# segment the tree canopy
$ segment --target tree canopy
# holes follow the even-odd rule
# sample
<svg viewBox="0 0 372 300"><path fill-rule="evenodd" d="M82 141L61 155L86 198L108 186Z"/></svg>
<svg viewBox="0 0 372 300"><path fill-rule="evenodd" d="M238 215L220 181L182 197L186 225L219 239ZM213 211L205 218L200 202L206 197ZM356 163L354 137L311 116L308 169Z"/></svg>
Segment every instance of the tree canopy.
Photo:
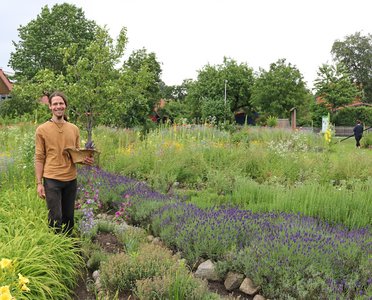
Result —
<svg viewBox="0 0 372 300"><path fill-rule="evenodd" d="M66 89L71 98L71 107L78 120L81 119L86 126L88 134L88 142L91 138L92 127L96 124L92 122L100 123L104 119L110 108L107 104L111 98L115 97L115 93L112 89L112 82L118 78L119 74L115 67L122 57L127 41L126 28L122 28L115 45L113 40L108 33L107 29L102 28L98 28L96 35L96 39L87 46L84 54L79 57L76 64L68 64L67 67L66 81L67 85ZM69 50L67 48L66 52L67 62Z"/></svg>
<svg viewBox="0 0 372 300"><path fill-rule="evenodd" d="M372 35L368 34L364 36L359 32L345 37L344 41L336 40L333 44L331 52L336 62L342 62L348 70L352 79L364 92L364 101L372 103Z"/></svg>
<svg viewBox="0 0 372 300"><path fill-rule="evenodd" d="M307 99L308 91L303 80L303 76L297 68L289 63L287 63L285 59L280 59L276 62L271 64L269 70L267 71L261 68L260 73L254 84L252 99L253 103L258 107L262 113L282 118L288 118L291 109L300 105Z"/></svg>
<svg viewBox="0 0 372 300"><path fill-rule="evenodd" d="M198 74L197 80L189 84L186 99L192 113L192 118L205 118L209 116L215 116L221 118L222 116L230 118L232 112L240 108L244 108L248 111L253 110L250 101L251 91L254 81L253 69L244 63L238 64L235 60L225 57L223 64L214 66L206 65ZM218 116L216 114L218 111Z"/></svg>
<svg viewBox="0 0 372 300"><path fill-rule="evenodd" d="M338 107L348 104L352 103L360 94L359 90L355 84L351 80L349 73L347 69L342 63L337 63L339 64L333 65L323 64L319 69L317 73L318 76L315 81L314 85L316 89L316 96L321 98L325 103L329 105L329 109L333 110Z"/></svg>
<svg viewBox="0 0 372 300"><path fill-rule="evenodd" d="M86 20L83 10L71 4L64 3L54 5L51 10L47 6L43 7L41 12L35 19L31 21L25 26L19 26L19 42L13 42L15 49L11 54L9 63L15 72L15 76L18 81L22 78L32 79L39 70L48 69L56 73L66 74L66 65L64 62L64 49L74 47L76 54L69 63L74 64L79 57L83 54L85 49L94 39L97 25L94 21Z"/></svg>

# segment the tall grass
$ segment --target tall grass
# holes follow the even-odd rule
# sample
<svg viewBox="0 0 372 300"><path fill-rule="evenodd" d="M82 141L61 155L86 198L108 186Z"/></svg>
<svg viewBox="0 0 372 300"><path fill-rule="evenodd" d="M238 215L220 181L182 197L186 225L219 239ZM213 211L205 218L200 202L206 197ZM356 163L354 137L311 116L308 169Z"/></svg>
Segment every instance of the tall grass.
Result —
<svg viewBox="0 0 372 300"><path fill-rule="evenodd" d="M342 186L337 188L327 185L323 186L315 183L309 183L292 188L274 187L266 184L260 185L252 181L248 181L243 177L239 181L240 188L234 191L231 197L232 201L225 200L226 204L234 205L257 212L263 211L267 212L272 211L278 211L291 212L295 213L300 212L308 216L318 217L327 222L332 223L341 223L346 225L351 228L355 228L369 226L372 222L371 206L372 200L371 179L364 183L357 182L352 190Z"/></svg>
<svg viewBox="0 0 372 300"><path fill-rule="evenodd" d="M31 124L24 124L19 126L12 126L0 131L0 135L4 138L0 146L0 152L4 158L3 162L0 166L0 177L1 181L0 192L1 203L0 208L0 258L10 259L15 262L15 274L19 273L31 280L27 287L31 290L22 294L18 299L72 299L71 291L77 282L79 271L84 265L77 246L77 240L61 235L57 235L48 228L46 202L37 197L35 184L33 163L34 149L33 137L35 127Z"/></svg>
<svg viewBox="0 0 372 300"><path fill-rule="evenodd" d="M146 181L152 186L165 192L175 192L189 196L194 203L202 207L212 206L218 204L233 205L258 211L271 211L301 212L310 216L318 217L331 223L342 223L351 227L363 227L371 223L371 204L372 152L366 149L355 149L352 139L339 143L336 138L330 145L326 145L322 137L316 134L259 128L246 128L231 134L204 126L161 127L150 132L144 141L135 131L125 131L115 130L114 145L110 141L112 130L102 127L96 130L97 144L102 153L100 163L104 169Z"/></svg>
<svg viewBox="0 0 372 300"><path fill-rule="evenodd" d="M7 258L17 261L17 271L31 280L29 286L32 299L70 299L71 290L74 286L83 263L76 246L77 241L61 235L57 235L48 228L46 207L44 202L37 198L36 193L34 188L27 188L22 184L18 185L14 185L11 190L1 189L0 194L2 201L0 212L0 254L1 258Z"/></svg>
<svg viewBox="0 0 372 300"><path fill-rule="evenodd" d="M233 205L258 211L271 211L301 212L310 216L318 217L331 223L342 223L351 227L362 227L371 223L370 202L371 204L372 152L366 149L355 149L354 141L350 139L340 143L335 139L330 146L325 146L323 138L317 134L313 134L283 130L250 127L231 133L220 131L213 127L203 126L161 126L149 133L145 139L135 130L124 130L99 127L94 130L94 138L96 146L101 153L98 163L102 168L112 172L144 180L154 188L166 192L180 193L189 197L195 203L202 207L212 206L218 204ZM35 125L29 122L0 129L0 136L4 142L0 146L0 171L1 181L11 186L24 181L28 187L34 183L33 174L33 140ZM82 145L84 142L84 133L82 133Z"/></svg>

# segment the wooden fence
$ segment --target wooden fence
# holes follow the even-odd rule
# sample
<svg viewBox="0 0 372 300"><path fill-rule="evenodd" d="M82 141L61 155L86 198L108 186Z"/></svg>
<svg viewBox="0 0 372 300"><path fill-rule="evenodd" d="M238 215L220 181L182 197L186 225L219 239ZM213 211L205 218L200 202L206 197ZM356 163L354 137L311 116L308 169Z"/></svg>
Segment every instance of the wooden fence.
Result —
<svg viewBox="0 0 372 300"><path fill-rule="evenodd" d="M335 126L335 135L338 136L348 136L353 135L353 128L355 127L345 126ZM298 127L297 129L301 130L302 131L307 131L311 132L318 133L321 131L321 128L311 127ZM364 132L365 133L372 133L372 128L371 128Z"/></svg>

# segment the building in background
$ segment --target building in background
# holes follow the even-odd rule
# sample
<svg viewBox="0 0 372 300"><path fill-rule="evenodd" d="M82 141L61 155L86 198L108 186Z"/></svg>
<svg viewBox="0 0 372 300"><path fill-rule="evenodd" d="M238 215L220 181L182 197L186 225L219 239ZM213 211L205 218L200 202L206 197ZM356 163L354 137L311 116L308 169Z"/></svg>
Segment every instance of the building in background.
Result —
<svg viewBox="0 0 372 300"><path fill-rule="evenodd" d="M13 85L11 81L9 80L8 75L9 75L0 68L0 101L5 99L10 98L10 93L13 87Z"/></svg>

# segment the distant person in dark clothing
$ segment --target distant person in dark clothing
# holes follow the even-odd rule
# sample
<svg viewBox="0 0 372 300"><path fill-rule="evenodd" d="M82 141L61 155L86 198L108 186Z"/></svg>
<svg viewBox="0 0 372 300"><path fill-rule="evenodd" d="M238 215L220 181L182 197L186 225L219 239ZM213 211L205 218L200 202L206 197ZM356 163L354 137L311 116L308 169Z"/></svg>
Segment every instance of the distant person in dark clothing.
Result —
<svg viewBox="0 0 372 300"><path fill-rule="evenodd" d="M355 139L356 141L356 147L359 148L360 148L360 141L363 135L364 128L363 127L361 124L361 121L358 120L356 125L353 130Z"/></svg>

